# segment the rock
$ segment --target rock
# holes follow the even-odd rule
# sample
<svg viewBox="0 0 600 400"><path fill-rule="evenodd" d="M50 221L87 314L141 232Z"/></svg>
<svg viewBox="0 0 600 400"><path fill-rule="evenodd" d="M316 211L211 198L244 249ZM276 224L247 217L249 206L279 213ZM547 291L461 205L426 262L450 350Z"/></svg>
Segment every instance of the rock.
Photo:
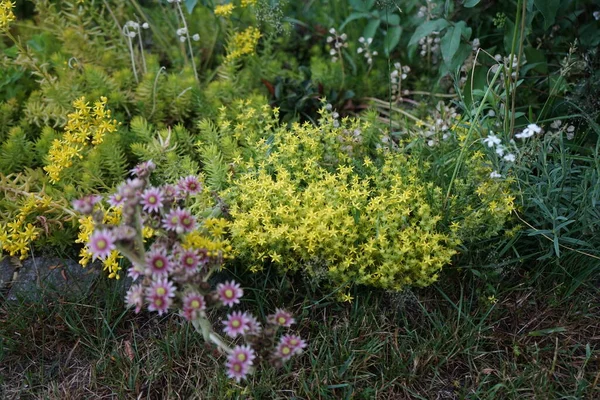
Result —
<svg viewBox="0 0 600 400"><path fill-rule="evenodd" d="M9 257L4 257L0 262L0 293L2 293L6 290L8 290L9 286L12 281L15 268L11 263Z"/></svg>
<svg viewBox="0 0 600 400"><path fill-rule="evenodd" d="M19 269L17 278L13 283L7 297L8 301L36 301L60 298L73 301L78 300L87 295L96 278L100 273L100 265L95 263L84 268L74 260L55 257L37 256L25 260Z"/></svg>

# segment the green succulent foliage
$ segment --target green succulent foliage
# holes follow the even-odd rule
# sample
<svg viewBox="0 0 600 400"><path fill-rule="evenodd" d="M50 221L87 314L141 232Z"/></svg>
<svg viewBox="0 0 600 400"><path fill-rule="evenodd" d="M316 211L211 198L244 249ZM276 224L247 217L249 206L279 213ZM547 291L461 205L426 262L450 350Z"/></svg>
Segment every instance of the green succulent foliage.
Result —
<svg viewBox="0 0 600 400"><path fill-rule="evenodd" d="M27 167L32 166L33 158L33 143L27 140L25 133L21 127L14 127L10 129L7 138L0 147L0 172L7 175L16 172L18 172Z"/></svg>

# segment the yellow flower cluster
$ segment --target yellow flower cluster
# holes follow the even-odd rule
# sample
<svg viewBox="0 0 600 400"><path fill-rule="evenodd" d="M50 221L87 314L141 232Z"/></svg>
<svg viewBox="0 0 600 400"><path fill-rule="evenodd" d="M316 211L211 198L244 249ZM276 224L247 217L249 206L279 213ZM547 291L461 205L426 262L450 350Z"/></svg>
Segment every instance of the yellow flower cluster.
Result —
<svg viewBox="0 0 600 400"><path fill-rule="evenodd" d="M234 34L231 38L228 44L228 53L225 59L225 62L230 62L239 58L245 55L250 55L255 53L255 49L261 36L262 36L259 30L254 27L249 27L245 30Z"/></svg>
<svg viewBox="0 0 600 400"><path fill-rule="evenodd" d="M222 218L208 218L204 221L203 228L203 232L196 230L190 233L185 236L182 245L186 249L192 248L201 249L206 249L208 258L209 257L228 259L233 259L233 254L232 247L229 242L225 237L229 223L228 221Z"/></svg>
<svg viewBox="0 0 600 400"><path fill-rule="evenodd" d="M215 15L218 16L223 17L227 17L232 14L233 11L235 7L233 4L229 3L230 4L218 5L216 6L214 10Z"/></svg>
<svg viewBox="0 0 600 400"><path fill-rule="evenodd" d="M19 210L15 219L5 225L0 225L0 243L1 249L8 252L10 256L20 255L20 259L25 259L29 251L31 242L37 239L41 233L41 229L35 226L31 223L27 223L27 218L32 212L41 213L49 208L52 202L51 198L44 196L39 196L29 195Z"/></svg>
<svg viewBox="0 0 600 400"><path fill-rule="evenodd" d="M231 186L226 195L230 202L233 221L230 228L233 246L243 256L255 262L250 269L259 271L264 264L273 264L284 270L305 270L315 276L326 275L337 287L355 283L400 291L406 285L425 286L435 281L442 266L449 264L460 242L452 232L443 233L440 213L434 211L429 202L430 190L442 191L424 184L420 176L420 166L413 160L399 153L379 152L380 163L362 155L357 159L361 147L349 148L346 137L350 132L360 132L366 138L378 131L368 123L345 120L338 129L331 120L323 120L321 126L294 124L289 128L273 126L270 119L264 122L261 132L274 130L272 144L259 137L251 146L255 151L254 156L247 160L240 159L236 162L241 172L231 176ZM251 125L248 114L260 114L247 111L236 121L220 121L219 126ZM341 296L346 302L351 300L347 293ZM253 132L247 132L247 137L254 137Z"/></svg>
<svg viewBox="0 0 600 400"><path fill-rule="evenodd" d="M252 6L256 4L257 0L241 0L241 6L243 7L247 7Z"/></svg>
<svg viewBox="0 0 600 400"><path fill-rule="evenodd" d="M93 107L89 106L83 97L73 102L76 111L68 115L68 120L67 124L64 128L65 132L61 140L54 140L48 155L48 165L43 168L48 174L52 183L57 183L60 179L60 175L63 170L72 166L74 157L83 158L82 152L90 144L94 146L101 144L105 134L114 132L117 128L118 124L116 120L111 120L111 111L106 109L107 97L101 97L100 100L95 102Z"/></svg>
<svg viewBox="0 0 600 400"><path fill-rule="evenodd" d="M111 278L120 279L119 271L122 269L120 265L123 257L117 250L113 250L109 256L103 261L103 270L108 271L108 277ZM89 239L95 228L95 224L92 216L87 216L79 219L79 224L80 224L78 237L75 242L78 243L87 244ZM114 208L110 207L104 214L103 221L104 224L115 225L119 225L121 218L121 208ZM88 265L92 259L92 255L88 250L87 245L80 250L80 259L79 263L84 267Z"/></svg>
<svg viewBox="0 0 600 400"><path fill-rule="evenodd" d="M16 18L12 10L16 4L9 0L0 0L0 31L7 31L11 22L15 20Z"/></svg>

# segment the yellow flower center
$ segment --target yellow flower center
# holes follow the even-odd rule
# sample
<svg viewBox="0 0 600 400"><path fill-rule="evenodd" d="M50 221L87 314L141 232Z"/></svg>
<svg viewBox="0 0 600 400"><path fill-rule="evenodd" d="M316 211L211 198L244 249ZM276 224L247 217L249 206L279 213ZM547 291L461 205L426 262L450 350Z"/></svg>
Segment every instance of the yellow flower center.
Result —
<svg viewBox="0 0 600 400"><path fill-rule="evenodd" d="M281 316L280 318L279 316L278 323L282 325L286 323L286 318Z"/></svg>
<svg viewBox="0 0 600 400"><path fill-rule="evenodd" d="M191 303L191 307L194 308L199 308L200 306L200 302L197 300L193 300Z"/></svg>
<svg viewBox="0 0 600 400"><path fill-rule="evenodd" d="M286 355L290 354L291 350L289 347L285 346L281 349L282 354Z"/></svg>
<svg viewBox="0 0 600 400"><path fill-rule="evenodd" d="M106 248L107 247L107 243L106 240L102 239L101 239L97 241L96 246L101 250Z"/></svg>
<svg viewBox="0 0 600 400"><path fill-rule="evenodd" d="M224 293L226 298L232 298L234 294L232 290L230 289L226 289Z"/></svg>
<svg viewBox="0 0 600 400"><path fill-rule="evenodd" d="M159 259L157 260L156 260L154 264L155 268L156 268L160 269L164 267L164 261L160 259Z"/></svg>
<svg viewBox="0 0 600 400"><path fill-rule="evenodd" d="M232 321L232 325L235 329L236 328L240 326L240 321L238 320L234 320Z"/></svg>
<svg viewBox="0 0 600 400"><path fill-rule="evenodd" d="M238 360L242 362L246 361L247 357L244 353L239 353L237 357Z"/></svg>
<svg viewBox="0 0 600 400"><path fill-rule="evenodd" d="M166 292L165 288L161 287L158 287L156 291L157 295L162 296L163 296L167 293Z"/></svg>

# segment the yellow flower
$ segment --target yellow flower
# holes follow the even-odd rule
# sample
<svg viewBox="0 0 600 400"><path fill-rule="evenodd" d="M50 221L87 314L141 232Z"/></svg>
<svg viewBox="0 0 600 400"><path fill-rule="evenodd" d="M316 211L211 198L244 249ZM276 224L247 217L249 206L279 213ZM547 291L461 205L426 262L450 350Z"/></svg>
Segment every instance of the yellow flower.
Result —
<svg viewBox="0 0 600 400"><path fill-rule="evenodd" d="M232 12L235 7L233 4L229 3L230 4L218 5L216 6L214 12L216 16L225 17L226 17L232 14Z"/></svg>
<svg viewBox="0 0 600 400"><path fill-rule="evenodd" d="M255 53L255 49L261 36L262 36L259 30L254 27L250 27L242 32L236 33L234 34L228 44L228 53L224 62L230 62L243 56L244 55L250 55Z"/></svg>
<svg viewBox="0 0 600 400"><path fill-rule="evenodd" d="M241 0L241 5L242 7L246 7L251 6L256 4L257 0Z"/></svg>
<svg viewBox="0 0 600 400"><path fill-rule="evenodd" d="M16 19L16 18L12 10L16 4L9 0L0 0L0 31L7 31L9 28L9 24Z"/></svg>

